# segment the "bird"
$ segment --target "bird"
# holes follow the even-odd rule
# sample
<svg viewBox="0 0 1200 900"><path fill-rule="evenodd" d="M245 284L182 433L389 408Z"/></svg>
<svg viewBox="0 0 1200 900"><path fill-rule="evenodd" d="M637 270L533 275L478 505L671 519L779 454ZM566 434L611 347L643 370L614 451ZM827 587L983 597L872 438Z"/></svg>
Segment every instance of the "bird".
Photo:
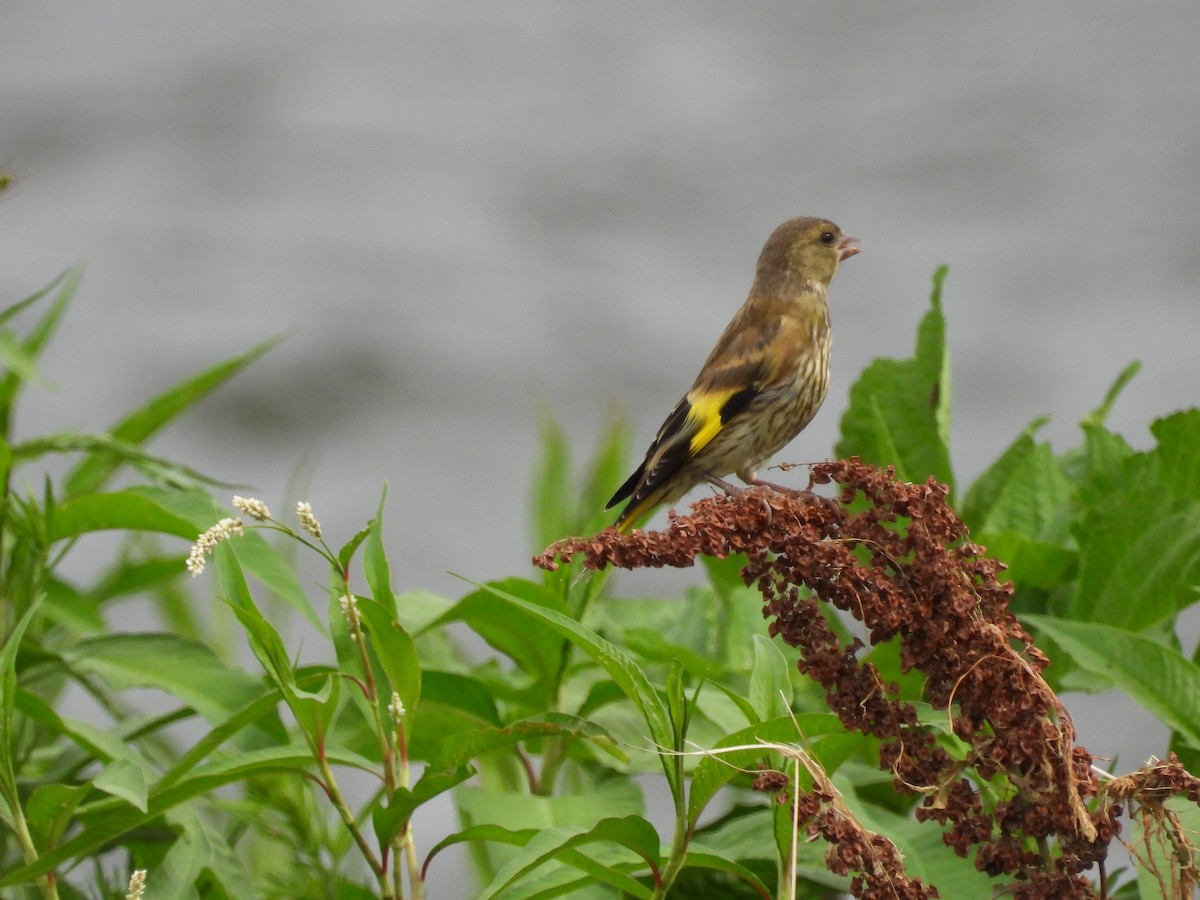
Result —
<svg viewBox="0 0 1200 900"><path fill-rule="evenodd" d="M760 253L750 293L717 342L692 385L660 427L641 464L607 502L606 510L628 500L613 526L624 534L660 505L675 503L694 487L706 481L731 494L741 490L723 479L733 472L747 485L777 487L758 479L756 470L804 429L822 404L828 389L831 337L827 291L840 263L861 251L858 240L846 234L829 219L797 216L781 224L771 234Z"/></svg>

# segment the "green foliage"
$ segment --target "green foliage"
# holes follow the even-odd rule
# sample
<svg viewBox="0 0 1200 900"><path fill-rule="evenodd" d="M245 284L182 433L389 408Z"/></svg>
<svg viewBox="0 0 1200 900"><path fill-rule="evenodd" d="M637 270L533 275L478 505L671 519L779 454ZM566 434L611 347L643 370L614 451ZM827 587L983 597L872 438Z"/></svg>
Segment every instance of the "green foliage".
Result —
<svg viewBox="0 0 1200 900"><path fill-rule="evenodd" d="M985 896L991 882L944 846L938 826L914 821L913 804L878 768L877 739L846 731L779 643L767 639L759 592L742 584L739 559L704 560L709 583L680 598L613 597L605 576L565 564L559 571L468 585L457 600L400 588L387 554L383 501L361 531L331 545L310 518L291 524L241 500L235 513L212 498L213 479L145 451L151 437L271 347L268 341L161 392L99 434L50 434L16 442L10 432L13 411L79 285L78 269L0 313L0 623L0 823L0 890L13 897L124 896L124 873L149 869L146 897L441 897L450 847L469 848L482 897L744 897L825 896L849 883L825 869L824 846L794 835L790 809L751 789L762 770L783 773L792 791L809 791L816 775L795 763L797 746L838 791L849 813L902 848L909 871L951 896ZM1178 412L1152 423L1153 448L1138 452L1104 425L1132 366L1081 425L1082 443L1064 453L1039 440L1036 421L962 495L960 509L976 540L1008 562L1016 606L1054 660L1055 685L1077 689L1120 688L1173 729L1172 750L1200 762L1200 650L1182 646L1174 625L1200 592L1200 409ZM896 467L904 478L954 484L949 455L950 386L941 269L911 359L874 361L852 388L837 452ZM615 421L590 462L577 472L562 431L547 417L532 494L533 548L610 524L602 505L625 471L627 439ZM78 543L100 530L117 530L127 539L114 560L90 580L69 579L60 565ZM871 659L932 722L946 717L922 703L922 685L888 644L870 649ZM146 605L165 628L118 634L108 627L114 607L132 598ZM329 585L316 596L298 580L290 549L300 545L326 562ZM202 617L184 567L213 566L214 613ZM452 799L462 826L448 835L429 831L426 804ZM320 663L299 663L282 610L310 630L304 649ZM1152 896L1160 878L1126 878L1120 896ZM69 691L95 707L84 722L61 711ZM141 712L135 691L167 698L163 712ZM68 474L51 478L47 458L70 455ZM671 821L647 817L647 791ZM244 648L229 647L230 625L244 636ZM178 539L198 543L189 558Z"/></svg>

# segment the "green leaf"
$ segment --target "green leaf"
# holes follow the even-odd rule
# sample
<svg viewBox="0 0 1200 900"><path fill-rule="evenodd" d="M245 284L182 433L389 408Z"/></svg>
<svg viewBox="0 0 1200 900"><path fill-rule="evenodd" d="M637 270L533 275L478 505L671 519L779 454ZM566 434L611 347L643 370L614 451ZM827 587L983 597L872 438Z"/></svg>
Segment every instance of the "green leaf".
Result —
<svg viewBox="0 0 1200 900"><path fill-rule="evenodd" d="M881 466L894 465L899 477L908 481L923 481L932 475L953 490L954 483L949 454L950 391L949 360L945 344L945 321L941 307L941 292L947 269L941 266L934 275L931 308L919 326L915 354L909 359L878 358L865 369L850 390L850 403L841 421L841 437L834 452L841 458L857 455L869 463Z"/></svg>
<svg viewBox="0 0 1200 900"><path fill-rule="evenodd" d="M688 825L694 829L703 810L721 788L743 771L751 771L772 750L759 746L762 742L789 744L802 742L814 758L826 765L822 751L822 736L845 735L844 727L833 713L808 713L782 717L756 724L730 734L718 742L693 771L688 804ZM837 749L838 760L830 759L825 769L831 773L841 759L842 748ZM855 735L858 741L865 743L866 737ZM749 749L727 750L745 746Z"/></svg>
<svg viewBox="0 0 1200 900"><path fill-rule="evenodd" d="M1112 682L1171 728L1185 737L1193 746L1200 747L1200 666L1170 648L1138 633L1097 623L1075 622L1044 616L1026 616L1028 622L1051 637L1079 666Z"/></svg>
<svg viewBox="0 0 1200 900"><path fill-rule="evenodd" d="M561 615L566 611L562 599L542 584L525 579L511 578L484 586L466 595L451 609L431 623L430 628L440 627L454 621L464 621L491 646L512 659L520 672L540 685L548 702L556 692L561 675L564 641L554 626L538 620L513 615L508 607L495 601L496 596L512 597L526 603Z"/></svg>
<svg viewBox="0 0 1200 900"><path fill-rule="evenodd" d="M117 800L94 805L80 832L64 843L35 860L0 877L0 888L27 883L71 860L85 858L122 836L161 816L167 811L195 797L212 792L223 786L258 775L280 773L298 776L312 765L311 750L305 745L289 745L239 753L235 757L211 761L166 790L150 792L147 811L143 812ZM356 754L331 744L326 746L326 758L331 765L350 767L374 774L376 765Z"/></svg>
<svg viewBox="0 0 1200 900"><path fill-rule="evenodd" d="M165 425L212 392L280 342L285 334L261 343L238 355L215 365L175 385L151 399L113 425L108 433L117 440L134 444L142 444ZM84 460L69 473L65 481L65 490L68 496L94 492L110 479L121 463L113 456L95 455Z"/></svg>
<svg viewBox="0 0 1200 900"><path fill-rule="evenodd" d="M699 842L693 842L685 855L684 868L703 868L727 873L745 881L757 890L766 900L770 900L770 893L768 889L754 872L728 856Z"/></svg>
<svg viewBox="0 0 1200 900"><path fill-rule="evenodd" d="M27 360L36 360L56 331L66 310L74 296L83 272L83 267L77 265L50 283L47 287L4 311L0 319L0 324L5 324L14 316L39 301L57 287L58 292L50 306L30 331L21 347L23 357ZM0 377L0 437L7 439L9 434L11 415L19 392L25 380L21 371L10 369Z"/></svg>
<svg viewBox="0 0 1200 900"><path fill-rule="evenodd" d="M478 586L525 612L535 620L544 623L560 633L591 657L621 688L638 709L648 726L650 740L659 747L666 748L673 746L673 728L665 705L640 667L624 651L577 622L552 609L528 601L511 593L486 585ZM673 796L678 796L682 788L674 762L664 756L659 756Z"/></svg>
<svg viewBox="0 0 1200 900"><path fill-rule="evenodd" d="M170 634L146 633L99 635L82 640L62 655L72 670L101 678L117 691L143 686L160 689L190 706L212 723L223 721L263 692L260 680L225 665L205 644Z"/></svg>
<svg viewBox="0 0 1200 900"><path fill-rule="evenodd" d="M571 483L571 467L570 452L566 437L560 426L548 413L541 417L541 452L533 478L531 523L535 550L539 550L567 534L572 517L571 504L574 493Z"/></svg>
<svg viewBox="0 0 1200 900"><path fill-rule="evenodd" d="M421 693L422 670L413 639L395 620L392 613L381 603L371 598L358 598L357 605L360 615L367 625L367 637L387 677L388 683L388 698L392 692L398 695L407 713L417 709ZM411 732L411 724L406 714L405 723L406 734Z"/></svg>
<svg viewBox="0 0 1200 900"><path fill-rule="evenodd" d="M223 598L231 607L247 635L252 651L265 671L285 694L296 682L290 658L278 632L262 614L255 603L244 578L238 555L229 541L218 546L214 554Z"/></svg>
<svg viewBox="0 0 1200 900"><path fill-rule="evenodd" d="M1080 575L1072 607L1075 618L1095 621L1139 632L1173 618L1177 612L1195 600L1200 590L1200 500L1172 508L1144 482L1130 485L1124 493L1113 496L1109 504L1087 516L1075 529L1080 546Z"/></svg>
<svg viewBox="0 0 1200 900"><path fill-rule="evenodd" d="M757 633L752 637L756 662L751 674L748 697L760 720L780 718L788 714L793 694L791 679L791 667L775 642Z"/></svg>
<svg viewBox="0 0 1200 900"><path fill-rule="evenodd" d="M464 765L445 769L427 768L412 789L398 788L387 806L376 806L372 815L372 824L381 846L388 846L408 822L417 808L424 803L464 782L475 774L475 768Z"/></svg>
<svg viewBox="0 0 1200 900"><path fill-rule="evenodd" d="M610 733L597 724L575 716L551 711L514 722L501 728L490 727L455 733L441 741L429 759L429 766L435 769L448 769L462 765L486 752L516 743L556 736L578 738L592 741L615 758L628 762L628 757L618 749Z"/></svg>
<svg viewBox="0 0 1200 900"><path fill-rule="evenodd" d="M1173 496L1200 501L1200 453L1196 452L1200 445L1200 409L1192 408L1154 421L1150 428L1158 443L1155 453L1158 464L1158 475Z"/></svg>
<svg viewBox="0 0 1200 900"><path fill-rule="evenodd" d="M375 519L371 523L365 540L364 559L364 574L374 600L395 616L395 601L391 584L390 568L383 544L383 517L387 494L386 486L378 506Z"/></svg>
<svg viewBox="0 0 1200 900"><path fill-rule="evenodd" d="M54 846L66 831L79 804L91 792L92 787L86 784L74 785L55 783L41 785L34 789L25 805L26 822L38 848L44 850Z"/></svg>
<svg viewBox="0 0 1200 900"><path fill-rule="evenodd" d="M1141 363L1135 360L1126 366L1118 375L1114 382L1106 393L1105 397L1101 404L1084 419L1084 424L1091 424L1103 426L1114 404L1125 387L1140 370Z"/></svg>
<svg viewBox="0 0 1200 900"><path fill-rule="evenodd" d="M1035 421L969 489L963 501L963 516L975 533L1014 532L1032 539L1040 539L1049 536L1062 517L1063 508L1073 496L1073 486L1062 471L1049 444L1036 442L1033 435L1048 419L1042 418Z"/></svg>
<svg viewBox="0 0 1200 900"><path fill-rule="evenodd" d="M143 768L126 760L114 760L101 771L92 782L96 789L122 799L143 812L147 811L147 796L148 790L145 772Z"/></svg>
<svg viewBox="0 0 1200 900"><path fill-rule="evenodd" d="M15 807L19 800L18 789L14 767L12 742L14 738L13 715L16 703L18 681L16 667L17 655L26 631L38 608L40 598L34 600L14 625L0 651L0 796L11 807Z"/></svg>
<svg viewBox="0 0 1200 900"><path fill-rule="evenodd" d="M163 508L152 499L139 492L130 490L111 493L84 494L69 498L56 505L51 513L49 538L51 542L77 537L85 533L104 530L148 531L168 534L195 540L197 532L193 524Z"/></svg>
<svg viewBox="0 0 1200 900"><path fill-rule="evenodd" d="M547 899L562 896L580 896L577 892L583 889L604 884L617 888L625 896L650 899L653 892L640 882L624 874L623 869L645 868L644 865L622 863L602 845L594 848L588 857L572 849L559 854L559 861L572 867L534 873L506 892L506 897ZM426 859L425 868L427 870L433 858L447 847L464 842L493 842L522 848L540 833L540 829L510 829L490 824L470 827L448 837L435 846ZM577 878L572 869L584 873L584 878ZM607 865L599 860L612 858ZM622 851L629 859L638 858Z"/></svg>
<svg viewBox="0 0 1200 900"><path fill-rule="evenodd" d="M644 814L645 804L639 784L634 779L612 779L581 787L581 792L545 796L486 790L476 786L463 786L456 793L461 819L466 824L500 824L513 829L534 828L540 830L562 826L589 829L604 818Z"/></svg>
<svg viewBox="0 0 1200 900"><path fill-rule="evenodd" d="M560 828L546 830L533 837L517 855L501 868L491 883L479 894L479 900L502 896L505 890L520 880L524 875L551 860L561 858L564 852L595 842L613 842L625 847L642 857L648 865L657 869L659 853L659 838L652 825L640 816L627 816L622 818L601 820L592 829Z"/></svg>
<svg viewBox="0 0 1200 900"><path fill-rule="evenodd" d="M629 432L624 420L616 415L608 415L604 424L601 441L588 465L580 503L580 518L578 532L586 534L596 531L611 523L612 513L604 508L617 486L624 480L628 463Z"/></svg>

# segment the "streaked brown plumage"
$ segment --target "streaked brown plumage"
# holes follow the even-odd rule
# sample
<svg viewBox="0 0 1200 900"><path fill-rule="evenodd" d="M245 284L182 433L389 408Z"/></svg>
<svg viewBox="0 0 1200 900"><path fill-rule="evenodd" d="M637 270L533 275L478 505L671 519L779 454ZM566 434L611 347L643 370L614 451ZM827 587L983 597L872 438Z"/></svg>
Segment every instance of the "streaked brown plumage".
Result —
<svg viewBox="0 0 1200 900"><path fill-rule="evenodd" d="M658 505L674 503L700 482L710 481L729 488L721 479L732 472L748 484L758 484L756 469L781 449L809 423L824 399L828 387L830 330L826 292L840 262L859 252L856 242L829 220L805 217L788 220L774 231L761 251L749 296L717 342L691 388L661 427L642 463L608 502L609 508L629 498L615 525L624 532Z"/></svg>

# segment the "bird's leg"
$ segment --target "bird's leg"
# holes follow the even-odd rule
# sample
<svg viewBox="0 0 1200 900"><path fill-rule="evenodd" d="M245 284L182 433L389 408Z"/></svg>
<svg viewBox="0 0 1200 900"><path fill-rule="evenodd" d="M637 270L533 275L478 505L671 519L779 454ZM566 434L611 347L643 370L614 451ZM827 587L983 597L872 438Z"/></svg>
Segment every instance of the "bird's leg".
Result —
<svg viewBox="0 0 1200 900"><path fill-rule="evenodd" d="M737 487L717 477L709 475L705 477L715 485L723 489L730 495L739 495L745 493L747 489ZM744 482L752 486L764 486L764 484L753 479L753 471L747 473L739 472L738 477ZM773 513L770 505L766 497L760 497L760 502L766 515L768 526L771 521ZM765 485L770 488L779 489L773 485ZM749 474L752 478L747 478L745 474Z"/></svg>
<svg viewBox="0 0 1200 900"><path fill-rule="evenodd" d="M758 479L756 471L750 469L746 469L737 472L738 477L748 485L767 488L777 492L786 493L798 493L795 489Z"/></svg>
<svg viewBox="0 0 1200 900"><path fill-rule="evenodd" d="M706 474L705 479L710 483L719 488L729 495L737 495L743 493L745 489L736 486L715 475Z"/></svg>

